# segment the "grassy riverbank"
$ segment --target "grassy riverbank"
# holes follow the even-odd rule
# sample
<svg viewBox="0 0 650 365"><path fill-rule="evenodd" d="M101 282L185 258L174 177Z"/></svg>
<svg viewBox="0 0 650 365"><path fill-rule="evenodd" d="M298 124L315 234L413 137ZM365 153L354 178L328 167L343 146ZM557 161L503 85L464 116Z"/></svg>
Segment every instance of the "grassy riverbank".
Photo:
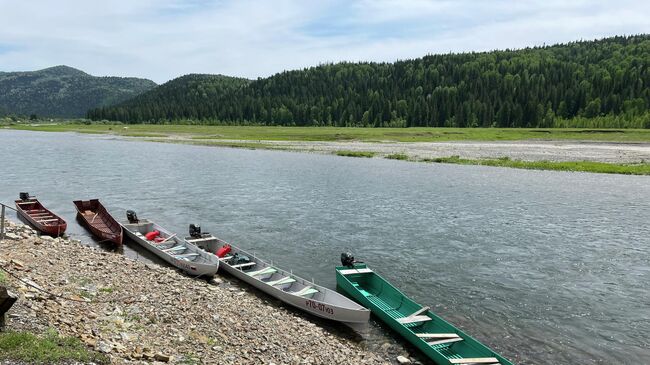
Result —
<svg viewBox="0 0 650 365"><path fill-rule="evenodd" d="M262 126L208 126L137 124L138 125L64 124L34 125L14 125L9 128L24 130L59 132L72 132L102 134L109 133L133 137L167 137L180 136L197 140L206 139L213 140L224 139L228 140L283 141L348 141L377 142L381 141L412 142L479 141L557 140L605 141L612 142L650 142L650 129L558 129L480 128L347 128L325 127L284 127Z"/></svg>
<svg viewBox="0 0 650 365"><path fill-rule="evenodd" d="M42 335L36 335L30 332L18 332L10 331L0 333L0 360L6 360L23 361L29 363L40 363L45 364L79 362L92 362L98 364L109 364L108 358L102 354L95 352L89 350L87 346L78 339L74 337L68 337L60 336L53 330L51 330Z"/></svg>
<svg viewBox="0 0 650 365"><path fill-rule="evenodd" d="M10 128L23 130L57 132L72 132L115 135L140 138L149 141L238 148L286 150L332 154L348 157L383 158L402 160L546 170L643 175L650 175L648 152L642 152L631 158L637 152L629 150L647 149L650 142L650 130L628 129L616 130L564 129L432 128L365 128L226 126L162 125L116 125L63 123L44 125L15 125Z"/></svg>
<svg viewBox="0 0 650 365"><path fill-rule="evenodd" d="M425 159L421 162L448 163L466 165L478 165L500 167L506 167L523 169L544 170L567 171L634 175L650 175L650 164L615 164L586 161L572 161L564 162L542 161L528 161L512 160L508 158L492 159L464 159L457 156L430 159Z"/></svg>

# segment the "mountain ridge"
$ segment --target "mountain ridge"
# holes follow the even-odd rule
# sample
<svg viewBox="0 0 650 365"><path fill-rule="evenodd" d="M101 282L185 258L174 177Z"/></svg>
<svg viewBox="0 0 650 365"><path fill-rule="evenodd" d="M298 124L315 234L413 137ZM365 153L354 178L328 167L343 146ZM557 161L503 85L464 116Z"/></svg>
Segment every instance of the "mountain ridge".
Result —
<svg viewBox="0 0 650 365"><path fill-rule="evenodd" d="M93 76L81 70L65 65L59 65L33 71L0 72L0 108L5 114L34 115L49 117L83 117L88 109L115 104L134 97L157 86L156 82L146 79L131 77Z"/></svg>
<svg viewBox="0 0 650 365"><path fill-rule="evenodd" d="M616 119L614 126L642 128L650 123L650 35L643 34L520 49L431 55L392 63L344 62L282 72L266 78L260 78L207 99L195 97L201 93L199 83L188 89L187 98L171 89L142 104L133 99L116 106L90 110L87 115L90 119L153 123L183 120L215 124L251 124L297 126L442 127L553 127L557 121L579 118L593 119L602 118ZM179 107L171 109L165 105L171 100Z"/></svg>

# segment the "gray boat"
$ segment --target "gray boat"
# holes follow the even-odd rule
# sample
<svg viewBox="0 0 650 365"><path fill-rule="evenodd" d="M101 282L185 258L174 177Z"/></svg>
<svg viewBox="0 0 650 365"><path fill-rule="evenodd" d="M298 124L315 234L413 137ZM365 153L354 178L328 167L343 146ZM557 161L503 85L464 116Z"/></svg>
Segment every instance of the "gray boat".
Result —
<svg viewBox="0 0 650 365"><path fill-rule="evenodd" d="M165 261L187 273L192 276L212 276L218 271L219 261L216 256L207 252L193 244L173 234L155 223L145 219L138 219L134 211L127 211L128 222L124 223L120 222L126 234L133 240ZM157 230L160 243L147 239L146 235Z"/></svg>
<svg viewBox="0 0 650 365"><path fill-rule="evenodd" d="M231 250L220 258L221 263L220 268L233 276L288 304L311 314L327 319L342 322L356 327L361 324L367 324L371 311L333 290L323 287L280 268L207 233L193 232L191 225L190 229L191 237L187 237L186 241L215 254L229 246Z"/></svg>

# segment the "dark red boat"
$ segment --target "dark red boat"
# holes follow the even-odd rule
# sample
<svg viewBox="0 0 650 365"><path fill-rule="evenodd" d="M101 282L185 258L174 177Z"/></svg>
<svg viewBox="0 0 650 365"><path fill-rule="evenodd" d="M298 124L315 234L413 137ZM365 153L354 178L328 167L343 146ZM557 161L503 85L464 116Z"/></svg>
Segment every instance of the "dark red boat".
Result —
<svg viewBox="0 0 650 365"><path fill-rule="evenodd" d="M79 219L96 237L103 241L112 242L119 246L122 244L123 236L122 226L116 221L99 201L98 199L92 199L88 201L84 201L78 200L73 202L77 209Z"/></svg>
<svg viewBox="0 0 650 365"><path fill-rule="evenodd" d="M34 197L30 197L28 193L20 193L20 199L15 201L17 213L36 229L44 234L56 237L61 236L65 231L67 227L67 222L46 208Z"/></svg>

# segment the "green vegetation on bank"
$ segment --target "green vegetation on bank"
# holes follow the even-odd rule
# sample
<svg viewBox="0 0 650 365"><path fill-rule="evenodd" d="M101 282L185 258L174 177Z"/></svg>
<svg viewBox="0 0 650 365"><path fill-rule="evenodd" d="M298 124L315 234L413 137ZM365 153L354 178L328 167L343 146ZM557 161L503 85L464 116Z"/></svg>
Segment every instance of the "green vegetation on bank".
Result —
<svg viewBox="0 0 650 365"><path fill-rule="evenodd" d="M199 140L239 140L262 141L354 141L374 142L383 141L411 142L481 141L559 140L607 141L612 142L650 142L650 130L642 129L572 129L477 128L382 128L294 127L250 126L209 126L146 124L128 125L115 124L111 125L97 124L64 124L18 124L7 126L9 128L24 130L56 132L71 132L105 134L109 133L133 137L160 137L179 136Z"/></svg>
<svg viewBox="0 0 650 365"><path fill-rule="evenodd" d="M446 163L469 165L478 165L500 167L506 167L524 169L544 170L567 171L616 174L639 175L650 175L650 164L646 163L634 164L615 164L586 161L556 162L548 161L529 161L513 160L506 157L498 159L463 159L457 156L420 160L423 162Z"/></svg>
<svg viewBox="0 0 650 365"><path fill-rule="evenodd" d="M118 105L89 111L87 116L94 120L112 120L133 123L145 122L154 123L187 119L206 124L243 125L401 127L538 127L548 128L559 126L598 128L650 128L650 35L638 35L515 50L434 55L391 63L350 63L328 64L301 70L283 72L270 77L252 81L204 75L197 75L190 85L182 77L142 96Z"/></svg>
<svg viewBox="0 0 650 365"><path fill-rule="evenodd" d="M409 160L409 156L405 154L401 153L397 153L393 154L390 154L385 156L384 158L388 159L401 160Z"/></svg>
<svg viewBox="0 0 650 365"><path fill-rule="evenodd" d="M337 151L335 155L349 157L354 157L371 158L375 156L375 152L365 151L353 151L343 150L341 151Z"/></svg>
<svg viewBox="0 0 650 365"><path fill-rule="evenodd" d="M40 336L27 332L0 332L0 360L10 360L41 364L80 362L92 362L100 364L106 364L109 362L107 358L100 354L92 352L77 338L60 336L52 330Z"/></svg>

